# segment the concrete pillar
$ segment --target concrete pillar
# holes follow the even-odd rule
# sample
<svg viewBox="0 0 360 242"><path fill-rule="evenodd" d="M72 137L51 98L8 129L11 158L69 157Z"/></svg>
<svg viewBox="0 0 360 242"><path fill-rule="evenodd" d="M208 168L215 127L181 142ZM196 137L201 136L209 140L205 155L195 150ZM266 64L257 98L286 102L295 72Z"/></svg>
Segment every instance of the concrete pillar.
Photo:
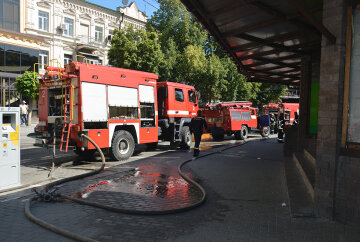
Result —
<svg viewBox="0 0 360 242"><path fill-rule="evenodd" d="M336 38L336 44L331 44L323 35L322 42L320 72L319 107L316 162L315 202L315 212L318 216L333 219L336 177L336 166L339 153L341 136L342 114L342 104L344 75L346 15L346 1L332 0L324 0L323 13L323 24Z"/></svg>

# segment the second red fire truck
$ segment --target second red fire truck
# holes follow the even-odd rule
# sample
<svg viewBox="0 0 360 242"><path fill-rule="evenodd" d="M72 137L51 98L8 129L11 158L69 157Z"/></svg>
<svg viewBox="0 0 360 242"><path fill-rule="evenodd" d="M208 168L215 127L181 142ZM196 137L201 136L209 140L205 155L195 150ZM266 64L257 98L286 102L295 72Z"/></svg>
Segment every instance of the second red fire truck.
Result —
<svg viewBox="0 0 360 242"><path fill-rule="evenodd" d="M189 128L189 124L192 117L196 116L198 108L198 97L194 87L184 84L168 82L157 82L158 76L154 74L139 71L73 62L64 69L47 67L47 74L40 80L39 97L39 122L38 129L50 143L53 139L53 133L60 138L60 149L67 150L69 145L73 145L77 154L84 156L92 155L95 151L95 147L80 135L85 134L97 143L101 149L108 151L115 160L127 160L133 153L135 144L145 144L149 147L155 147L159 139L169 141L172 146L190 147L192 140Z"/></svg>
<svg viewBox="0 0 360 242"><path fill-rule="evenodd" d="M296 114L295 113L299 114L299 103L282 103L278 104L274 103L270 103L262 106L262 113L268 115L273 114L275 117L277 121L279 116L282 113L284 116L285 121L285 125L290 125L294 123L295 118Z"/></svg>
<svg viewBox="0 0 360 242"><path fill-rule="evenodd" d="M258 116L258 112L259 112L257 108L251 107L252 103L250 102L243 102L238 102L221 103L216 105L206 105L202 113L207 122L209 131L214 139L220 140L223 139L225 134L230 135L234 134L236 139L246 139L248 135L249 131L258 131L263 137L267 137L270 132L269 125L269 121L262 118Z"/></svg>

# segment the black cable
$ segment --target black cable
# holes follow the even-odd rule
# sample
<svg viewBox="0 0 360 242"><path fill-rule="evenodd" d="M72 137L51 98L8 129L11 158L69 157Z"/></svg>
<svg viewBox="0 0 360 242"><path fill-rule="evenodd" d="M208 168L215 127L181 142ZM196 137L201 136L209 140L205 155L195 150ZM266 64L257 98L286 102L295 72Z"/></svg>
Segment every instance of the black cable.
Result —
<svg viewBox="0 0 360 242"><path fill-rule="evenodd" d="M194 208L200 205L205 201L206 197L206 191L202 186L192 179L186 176L182 171L182 167L186 164L192 161L194 159L190 159L181 163L178 167L178 172L181 177L189 183L197 187L203 194L200 200L188 206L184 207L167 210L155 211L145 211L130 209L117 208L105 205L98 203L86 201L82 199L78 199L67 196L62 195L58 195L59 197L81 204L95 207L111 211L116 212L127 214L146 215L160 215L177 213L186 211ZM31 206L32 202L38 199L36 196L29 200L28 200L25 206L25 214L28 219L37 224L51 231L77 241L97 241L86 237L81 236L66 230L59 228L44 221L40 219L35 217L31 212ZM95 142L91 140L87 135L81 135L90 141L94 145L101 155L102 161L102 167L95 171L88 173L64 179L51 183L48 187L52 187L66 182L71 181L93 175L97 174L103 170L105 166L105 159L101 149L97 146ZM212 152L198 157L197 159L202 158L219 153L224 151L245 144L241 143L223 149L219 151Z"/></svg>

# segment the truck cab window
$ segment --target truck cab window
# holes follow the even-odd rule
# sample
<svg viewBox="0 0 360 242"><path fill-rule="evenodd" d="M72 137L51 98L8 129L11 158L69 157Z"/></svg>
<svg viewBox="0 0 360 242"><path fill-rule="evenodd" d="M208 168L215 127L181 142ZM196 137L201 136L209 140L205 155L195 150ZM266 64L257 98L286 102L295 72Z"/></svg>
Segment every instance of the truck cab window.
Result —
<svg viewBox="0 0 360 242"><path fill-rule="evenodd" d="M179 102L184 102L184 95L182 89L175 89L175 100Z"/></svg>
<svg viewBox="0 0 360 242"><path fill-rule="evenodd" d="M237 121L241 121L242 119L241 112L239 111L230 111L232 120Z"/></svg>
<svg viewBox="0 0 360 242"><path fill-rule="evenodd" d="M244 121L251 121L251 119L250 112L242 112L242 117Z"/></svg>
<svg viewBox="0 0 360 242"><path fill-rule="evenodd" d="M196 103L196 95L195 91L191 90L189 90L188 93L189 98L189 102Z"/></svg>
<svg viewBox="0 0 360 242"><path fill-rule="evenodd" d="M290 117L291 111L290 110L286 110L285 113L284 118L286 121L290 121Z"/></svg>

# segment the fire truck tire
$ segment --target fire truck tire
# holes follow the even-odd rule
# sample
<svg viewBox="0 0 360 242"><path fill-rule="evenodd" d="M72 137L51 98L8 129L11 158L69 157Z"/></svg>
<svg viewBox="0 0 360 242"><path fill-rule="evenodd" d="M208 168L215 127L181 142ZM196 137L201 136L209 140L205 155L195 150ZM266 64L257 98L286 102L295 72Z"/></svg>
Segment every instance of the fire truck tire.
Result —
<svg viewBox="0 0 360 242"><path fill-rule="evenodd" d="M122 130L120 130L115 132L112 141L111 150L110 154L112 158L120 161L129 159L132 155L134 151L135 145L134 139L132 135L128 131Z"/></svg>
<svg viewBox="0 0 360 242"><path fill-rule="evenodd" d="M213 130L212 128L211 134L214 140L223 140L224 138L224 130L220 128L214 128Z"/></svg>
<svg viewBox="0 0 360 242"><path fill-rule="evenodd" d="M192 144L192 134L191 136L190 130L188 126L184 126L182 129L181 134L181 140L180 147L183 149L190 149L190 148Z"/></svg>
<svg viewBox="0 0 360 242"><path fill-rule="evenodd" d="M94 154L96 151L96 149L86 150L81 150L81 148L80 147L76 147L74 150L75 153L79 156L83 158L88 159L92 158Z"/></svg>
<svg viewBox="0 0 360 242"><path fill-rule="evenodd" d="M261 136L264 137L268 137L270 133L270 127L266 126L265 128L264 126L261 132Z"/></svg>
<svg viewBox="0 0 360 242"><path fill-rule="evenodd" d="M240 133L240 139L243 140L247 139L248 135L248 130L247 126L243 125L242 125Z"/></svg>

